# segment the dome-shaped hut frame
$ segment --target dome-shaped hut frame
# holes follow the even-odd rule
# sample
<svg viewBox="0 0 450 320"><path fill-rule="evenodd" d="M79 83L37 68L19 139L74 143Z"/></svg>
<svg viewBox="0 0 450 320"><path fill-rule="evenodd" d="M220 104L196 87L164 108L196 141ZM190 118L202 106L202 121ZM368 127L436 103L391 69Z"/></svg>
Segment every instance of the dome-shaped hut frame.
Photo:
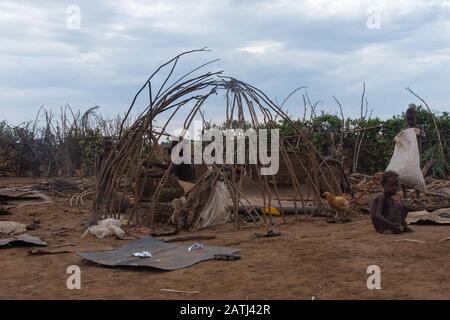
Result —
<svg viewBox="0 0 450 320"><path fill-rule="evenodd" d="M160 140L166 133L167 127L181 109L189 111L183 122L183 132L187 132L191 126L195 117L202 114L202 108L210 96L223 92L225 96L226 119L225 124L226 129L248 129L249 124L254 130L278 128L275 117L291 125L298 136L304 141L309 153L319 160L323 159L313 144L309 141L303 128L294 123L285 112L260 90L242 81L229 77L223 76L222 71L204 73L195 75L198 71L216 60L203 64L173 81L174 70L181 58L187 54L206 51L206 48L182 53L161 66L152 74L135 96L122 123L119 136L114 150L106 161L99 175L94 197L93 212L96 220L107 217L120 217L120 208L117 204L117 193L123 197L132 190L135 199L140 199L139 191L133 190L133 185L139 176L142 162L149 159L164 159L164 154L159 144ZM242 192L242 172L253 171L265 208L275 205L281 209L281 216L285 219L283 207L278 191L276 175L260 175L260 164L251 164L247 162L240 164L212 164L210 168L217 179L225 182L232 198L235 226L238 227L238 213L240 204L245 205L250 215L260 215L252 203ZM309 204L299 185L306 181L299 181L294 168L302 168L313 190L315 206L321 207L319 181L304 164L304 160L296 156L292 159L288 154L289 142L280 137L279 150L280 159L286 164L296 196L293 200L296 215L301 210L306 213L305 207ZM171 163L160 180L153 195L151 205L144 213L138 213L139 201L134 202L129 221L136 224L153 225L158 202L163 187L168 181L173 163ZM150 102L130 127L125 128L123 124L129 121L137 99L148 94ZM326 185L331 189L330 178L334 185L338 184L335 176L324 173L323 166L317 166L317 172ZM170 70L159 88L155 91L151 83L156 75L160 76L165 68ZM272 224L271 215L262 215L262 222L267 226ZM155 127L155 121L160 119L167 116L162 126ZM321 161L328 167L326 161Z"/></svg>

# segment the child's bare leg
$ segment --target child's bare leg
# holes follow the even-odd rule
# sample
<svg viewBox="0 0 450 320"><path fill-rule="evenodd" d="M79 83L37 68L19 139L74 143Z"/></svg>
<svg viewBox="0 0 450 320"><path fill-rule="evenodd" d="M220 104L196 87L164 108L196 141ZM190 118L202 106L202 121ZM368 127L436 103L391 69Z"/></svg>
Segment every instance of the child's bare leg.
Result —
<svg viewBox="0 0 450 320"><path fill-rule="evenodd" d="M405 207L402 215L402 222L403 232L413 232L413 229L409 227L407 222L406 220L407 214L408 216L408 212Z"/></svg>

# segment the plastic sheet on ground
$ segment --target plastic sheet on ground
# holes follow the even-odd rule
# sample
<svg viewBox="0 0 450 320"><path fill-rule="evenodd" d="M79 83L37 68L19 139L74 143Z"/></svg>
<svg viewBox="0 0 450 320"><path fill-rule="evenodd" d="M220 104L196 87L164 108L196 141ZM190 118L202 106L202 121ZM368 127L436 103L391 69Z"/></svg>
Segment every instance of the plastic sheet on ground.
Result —
<svg viewBox="0 0 450 320"><path fill-rule="evenodd" d="M214 259L215 255L230 254L236 253L241 250L234 248L208 246L204 245L202 249L189 251L188 250L192 243L181 244L165 243L150 237L146 237L133 241L126 245L111 251L88 252L80 253L80 256L88 260L102 265L109 266L150 267L168 271L173 270L186 268L199 262ZM145 258L133 256L133 253L144 251L151 253L152 257Z"/></svg>
<svg viewBox="0 0 450 320"><path fill-rule="evenodd" d="M420 211L416 211L408 213L407 219L406 219L409 224L433 224L446 225L450 225L450 208L443 208L432 212L424 211L426 210Z"/></svg>
<svg viewBox="0 0 450 320"><path fill-rule="evenodd" d="M5 188L0 188L0 201L1 201L7 204L12 205L16 207L29 206L38 205L47 203L51 203L53 201L49 197L42 193L34 190L29 190L26 188L19 189Z"/></svg>
<svg viewBox="0 0 450 320"><path fill-rule="evenodd" d="M29 234L23 234L18 236L1 239L0 240L0 246L15 245L32 245L43 246L47 246L47 243L41 240L40 238L28 235Z"/></svg>

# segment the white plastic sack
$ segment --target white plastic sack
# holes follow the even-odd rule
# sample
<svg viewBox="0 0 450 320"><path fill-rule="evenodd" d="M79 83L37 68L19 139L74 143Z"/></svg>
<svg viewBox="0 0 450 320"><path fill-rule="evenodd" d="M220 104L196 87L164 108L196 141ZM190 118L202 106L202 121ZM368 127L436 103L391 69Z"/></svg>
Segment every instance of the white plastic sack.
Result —
<svg viewBox="0 0 450 320"><path fill-rule="evenodd" d="M23 224L17 222L11 221L0 221L0 235L18 235L23 233L26 232L26 226Z"/></svg>
<svg viewBox="0 0 450 320"><path fill-rule="evenodd" d="M209 226L217 225L227 223L229 219L229 207L232 203L231 197L229 192L224 182L217 182L214 187L213 191L210 198L203 209L197 221L194 226L193 231L196 230L205 228Z"/></svg>
<svg viewBox="0 0 450 320"><path fill-rule="evenodd" d="M97 236L95 237L102 238L115 236L121 239L125 237L125 232L120 228L122 223L119 219L108 218L97 222L97 225L92 226L87 229L81 238L85 237L87 233L92 233L90 234Z"/></svg>
<svg viewBox="0 0 450 320"><path fill-rule="evenodd" d="M416 128L410 128L402 131L394 138L395 146L394 152L386 171L393 171L399 174L400 183L410 188L422 191L426 191L426 187L423 175L420 166L420 157L417 139L417 135L421 132Z"/></svg>

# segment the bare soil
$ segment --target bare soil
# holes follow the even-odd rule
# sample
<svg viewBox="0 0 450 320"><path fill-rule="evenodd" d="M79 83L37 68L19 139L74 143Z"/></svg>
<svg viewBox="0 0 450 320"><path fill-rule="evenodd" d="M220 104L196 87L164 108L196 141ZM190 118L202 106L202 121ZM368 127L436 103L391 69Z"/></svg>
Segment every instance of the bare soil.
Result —
<svg viewBox="0 0 450 320"><path fill-rule="evenodd" d="M450 236L450 226L414 226L415 233L399 235L381 235L374 232L368 216L355 216L350 224L327 224L324 218L289 218L287 224L277 217L275 229L282 232L280 237L251 239L254 233L263 233L267 230L262 226L246 225L236 232L231 224L201 230L198 234L215 234L218 238L204 242L209 245L232 246L241 249L241 259L236 261L207 261L182 270L164 272L151 269L107 268L85 261L75 253L67 253L37 256L28 254L29 247L0 248L0 299L313 299L408 299L450 299L450 241L438 241ZM52 247L71 244L70 248L78 250L105 250L125 244L128 240L97 239L89 235L83 239L79 239L85 228L80 224L91 216L88 211L70 207L66 200L61 199L49 204L17 208L9 216L0 216L0 220L10 220L30 224L35 217L41 220L41 227L28 233L40 237ZM82 290L69 290L66 285L67 276L66 270L69 265L78 265L81 269ZM368 276L366 272L369 265L378 265L381 269L381 290L368 290L366 284ZM198 295L166 292L160 289L171 289L185 291L198 291ZM0 179L0 185L19 182L10 179ZM413 239L425 242L425 244L397 240Z"/></svg>

